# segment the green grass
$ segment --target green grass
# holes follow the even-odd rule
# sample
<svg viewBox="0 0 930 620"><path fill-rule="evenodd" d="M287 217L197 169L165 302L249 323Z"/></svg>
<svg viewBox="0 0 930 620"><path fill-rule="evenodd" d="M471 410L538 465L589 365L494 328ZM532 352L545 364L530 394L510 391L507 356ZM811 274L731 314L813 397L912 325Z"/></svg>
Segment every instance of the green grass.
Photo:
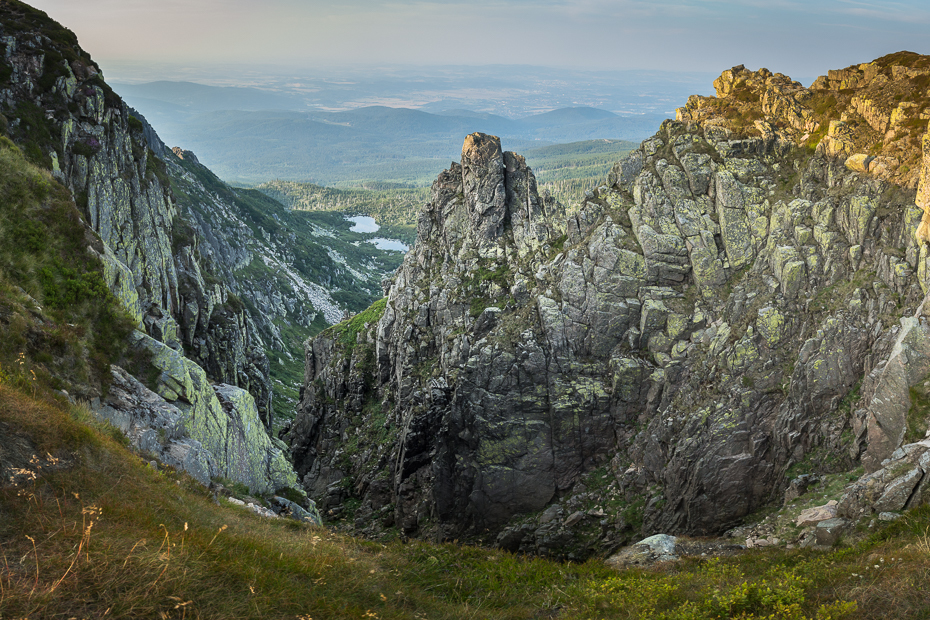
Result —
<svg viewBox="0 0 930 620"><path fill-rule="evenodd" d="M271 378L274 383L274 397L272 403L276 428L273 431L274 436L284 422L295 417L300 388L304 383L305 363L303 349L303 342L328 327L319 314L317 320L308 328L293 322L282 320L275 321L281 331L282 339L287 347L290 358L284 352L268 349L265 354L269 357Z"/></svg>
<svg viewBox="0 0 930 620"><path fill-rule="evenodd" d="M0 368L22 357L37 362L33 372L56 377L59 383L86 386L108 382L110 363L123 353L127 336L134 328L132 320L118 304L104 281L101 262L88 253L88 244L103 248L85 228L68 191L46 172L29 163L22 152L6 138L0 138L0 296L5 320L0 321Z"/></svg>
<svg viewBox="0 0 930 620"><path fill-rule="evenodd" d="M675 618L917 618L930 612L924 589L930 570L930 509L924 507L849 548L827 552L758 550L723 559L694 558L647 570L612 571L597 559L579 564L524 557L484 548L414 541L383 544L366 542L287 520L265 520L222 501L217 506L208 490L169 468L152 469L128 449L111 428L91 422L86 410L39 394L37 398L0 382L0 433L29 437L22 459L33 459L17 472L15 484L0 488L0 548L0 607L5 618L119 617L124 618L381 618L386 619Z"/></svg>
<svg viewBox="0 0 930 620"><path fill-rule="evenodd" d="M336 325L331 328L333 335L343 344L351 349L355 346L358 334L365 329L367 325L377 323L383 315L386 308L387 298L382 298L374 303L367 309Z"/></svg>

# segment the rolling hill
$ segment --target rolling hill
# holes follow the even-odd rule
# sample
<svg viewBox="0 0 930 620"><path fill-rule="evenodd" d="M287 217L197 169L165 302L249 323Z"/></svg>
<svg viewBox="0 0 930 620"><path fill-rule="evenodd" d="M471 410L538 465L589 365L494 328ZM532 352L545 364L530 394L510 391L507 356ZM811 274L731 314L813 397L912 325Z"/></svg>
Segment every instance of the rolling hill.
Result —
<svg viewBox="0 0 930 620"><path fill-rule="evenodd" d="M146 84L120 86L128 103L141 112L168 142L192 151L225 181L249 185L276 179L355 188L369 181L383 181L425 187L458 153L462 136L477 131L501 136L506 148L520 152L554 144L603 139L638 141L652 134L665 116L660 114L620 115L601 109L583 106L564 108L516 119L458 108L436 112L378 105L335 112L309 108L295 96L253 88L215 87L191 83L157 82Z"/></svg>

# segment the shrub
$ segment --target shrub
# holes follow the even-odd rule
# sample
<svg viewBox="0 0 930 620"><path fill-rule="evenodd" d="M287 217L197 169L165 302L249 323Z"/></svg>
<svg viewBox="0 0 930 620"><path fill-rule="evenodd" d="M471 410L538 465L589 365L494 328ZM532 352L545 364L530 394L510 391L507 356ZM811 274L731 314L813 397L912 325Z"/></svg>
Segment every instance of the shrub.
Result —
<svg viewBox="0 0 930 620"><path fill-rule="evenodd" d="M386 308L387 298L383 298L377 301L364 311L332 327L332 332L342 344L347 345L350 349L355 346L358 334L369 324L378 322L383 315Z"/></svg>
<svg viewBox="0 0 930 620"><path fill-rule="evenodd" d="M72 153L83 156L89 159L99 152L101 148L100 142L95 137L89 137L83 140L77 141L72 145Z"/></svg>
<svg viewBox="0 0 930 620"><path fill-rule="evenodd" d="M144 126L141 120L136 117L130 114L128 120L128 125L131 131L136 131L141 132L144 130Z"/></svg>

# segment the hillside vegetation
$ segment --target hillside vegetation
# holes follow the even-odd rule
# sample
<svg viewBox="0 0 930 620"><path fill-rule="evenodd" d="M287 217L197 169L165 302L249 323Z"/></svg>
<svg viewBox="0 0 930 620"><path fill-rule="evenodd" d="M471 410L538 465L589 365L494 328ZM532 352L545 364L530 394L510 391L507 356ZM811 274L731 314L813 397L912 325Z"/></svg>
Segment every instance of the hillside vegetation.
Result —
<svg viewBox="0 0 930 620"><path fill-rule="evenodd" d="M336 211L351 215L372 216L382 228L377 235L397 238L412 246L416 236L416 219L420 209L429 199L429 188L381 187L386 184L370 183L360 188L340 189L299 182L276 180L259 185L255 188L296 211Z"/></svg>
<svg viewBox="0 0 930 620"><path fill-rule="evenodd" d="M552 145L528 150L523 154L534 173L541 190L546 189L558 200L566 205L580 202L585 192L604 183L614 163L638 147L638 143L621 140L602 139Z"/></svg>
<svg viewBox="0 0 930 620"><path fill-rule="evenodd" d="M190 160L171 157L172 189L179 204L202 221L211 222L217 228L230 225L228 221L216 221L214 200L221 199L227 210L220 219L228 219L233 212L266 246L265 251L255 251L252 259L221 275L239 282L242 302L251 315L257 318L265 339L275 397L272 402L277 428L293 416L304 371L303 342L329 325L323 314L303 302L281 304L283 309L278 317L259 305L263 300L274 297L276 291L294 291L293 273L306 281L323 285L329 290L332 301L351 312L363 310L380 295L380 280L399 266L402 256L401 252L380 250L366 241L378 235L350 231L351 225L341 214L289 210L276 201L285 198L284 194L230 187L201 165ZM266 260L272 252L281 256L281 263L288 264L292 274L282 270L278 263L270 263ZM400 226L393 235L412 242L415 235ZM194 235L193 229L183 229L177 236Z"/></svg>
<svg viewBox="0 0 930 620"><path fill-rule="evenodd" d="M566 564L487 549L417 541L367 542L283 519L267 520L218 498L183 474L147 464L148 457L130 452L117 430L91 422L87 409L50 396L40 384L35 395L4 380L0 385L0 494L2 557L0 572L0 618L251 618L404 619L657 618L676 619L733 618L816 619L925 617L930 609L924 590L930 570L930 512L924 507L850 548L831 551L752 551L724 559L695 558L648 570L613 571L598 560Z"/></svg>
<svg viewBox="0 0 930 620"><path fill-rule="evenodd" d="M42 169L27 161L23 153L7 137L0 137L0 298L0 382L33 388L39 381L91 397L96 395L109 378L109 365L124 352L128 335L134 327L131 319L109 290L101 262L88 250L103 251L97 236L85 230L70 193Z"/></svg>

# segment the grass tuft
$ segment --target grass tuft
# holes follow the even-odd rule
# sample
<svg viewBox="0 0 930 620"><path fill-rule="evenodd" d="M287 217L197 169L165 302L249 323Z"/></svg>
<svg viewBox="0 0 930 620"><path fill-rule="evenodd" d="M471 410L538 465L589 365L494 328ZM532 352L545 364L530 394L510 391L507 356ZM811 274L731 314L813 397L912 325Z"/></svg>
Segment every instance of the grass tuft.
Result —
<svg viewBox="0 0 930 620"><path fill-rule="evenodd" d="M0 383L0 443L13 448L4 453L0 503L0 606L5 617L246 618L490 618L494 619L567 618L750 618L811 619L924 617L930 610L924 589L930 570L930 507L921 508L849 548L826 552L807 550L760 550L725 559L690 558L676 564L617 572L597 560L565 564L483 548L415 541L380 544L358 540L292 521L264 519L227 503L217 504L208 490L168 467L154 470L116 438L111 428L94 422L87 408ZM31 474L8 477L7 462Z"/></svg>

